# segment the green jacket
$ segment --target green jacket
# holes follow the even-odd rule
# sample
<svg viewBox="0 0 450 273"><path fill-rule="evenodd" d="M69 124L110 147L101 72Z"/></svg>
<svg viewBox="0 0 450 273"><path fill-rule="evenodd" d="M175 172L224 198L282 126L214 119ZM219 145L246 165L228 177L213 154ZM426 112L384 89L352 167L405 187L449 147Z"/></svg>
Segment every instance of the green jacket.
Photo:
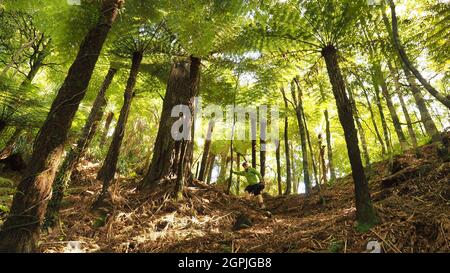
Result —
<svg viewBox="0 0 450 273"><path fill-rule="evenodd" d="M249 169L243 171L237 172L238 171L233 171L234 174L245 177L247 181L247 186L251 185L256 184L263 181L261 174L255 169L251 167L247 168ZM259 178L259 182L258 180Z"/></svg>

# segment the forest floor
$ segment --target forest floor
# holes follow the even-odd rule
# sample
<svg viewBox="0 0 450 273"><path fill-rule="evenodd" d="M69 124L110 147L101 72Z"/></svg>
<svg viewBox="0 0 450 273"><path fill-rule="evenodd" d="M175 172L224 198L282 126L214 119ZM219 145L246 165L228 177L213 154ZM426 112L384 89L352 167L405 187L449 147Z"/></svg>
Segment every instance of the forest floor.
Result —
<svg viewBox="0 0 450 273"><path fill-rule="evenodd" d="M184 189L184 199L178 201L171 199L167 188L150 193L136 190L140 180L120 178L113 188L112 203L105 207L102 213L94 213L89 209L101 187L94 177L99 165L84 162L77 178L65 199L61 213L62 223L50 232L44 232L41 238L41 251L46 252L67 252L67 241L80 241L82 251L89 252L299 252L364 252L369 241L379 241L383 252L450 252L450 162L442 162L437 155L436 143L420 147L420 157L411 152L394 158L394 165L387 162L374 163L369 174L372 198L380 220L378 225L365 232L358 231L355 219L353 182L351 176L339 179L331 186L322 186L322 190L314 189L310 196L296 195L271 197L265 193L266 211L259 210L256 201L227 195L215 187L197 181ZM236 231L232 227L240 214L248 216L252 223L250 227ZM320 195L325 199L325 203L321 202Z"/></svg>

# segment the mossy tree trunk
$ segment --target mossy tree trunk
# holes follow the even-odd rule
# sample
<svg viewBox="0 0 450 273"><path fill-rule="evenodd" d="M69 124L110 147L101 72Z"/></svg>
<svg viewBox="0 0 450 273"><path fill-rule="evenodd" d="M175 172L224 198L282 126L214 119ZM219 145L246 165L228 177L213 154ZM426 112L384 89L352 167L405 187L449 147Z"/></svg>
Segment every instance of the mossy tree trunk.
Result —
<svg viewBox="0 0 450 273"><path fill-rule="evenodd" d="M39 229L47 207L47 203L51 196L52 183L59 163L71 124L80 103L84 97L96 63L104 43L119 10L122 0L104 0L101 9L101 15L97 24L90 29L81 44L78 54L69 71L51 106L50 111L34 143L34 148L29 165L18 187L17 192L14 197L10 213L2 228L0 235L0 252L33 252L37 250L37 244L39 237Z"/></svg>

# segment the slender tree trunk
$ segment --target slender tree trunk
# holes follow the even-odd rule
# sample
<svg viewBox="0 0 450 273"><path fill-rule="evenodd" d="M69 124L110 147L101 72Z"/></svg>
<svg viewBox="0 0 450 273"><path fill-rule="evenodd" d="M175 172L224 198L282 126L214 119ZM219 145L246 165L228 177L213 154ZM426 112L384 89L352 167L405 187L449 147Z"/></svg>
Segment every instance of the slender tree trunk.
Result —
<svg viewBox="0 0 450 273"><path fill-rule="evenodd" d="M276 149L276 156L277 174L277 178L278 194L281 195L282 195L282 187L281 174L281 170L280 153L280 144L278 141Z"/></svg>
<svg viewBox="0 0 450 273"><path fill-rule="evenodd" d="M314 156L314 152L313 152L311 139L308 127L308 122L307 124L306 116L304 113L304 111L302 111L303 113L302 115L305 128L305 130L307 138L307 142L311 158L311 163L314 175L314 177L316 184L319 188L320 189L319 179L318 177L318 173L316 165L316 161Z"/></svg>
<svg viewBox="0 0 450 273"><path fill-rule="evenodd" d="M266 166L266 130L267 125L266 121L261 121L260 119L260 172L263 179L264 179L265 175Z"/></svg>
<svg viewBox="0 0 450 273"><path fill-rule="evenodd" d="M21 46L13 55L10 62L6 65L0 74L0 78L5 77L7 73L17 62L24 52L30 48L33 44L35 42L36 38L33 38L33 39L21 45Z"/></svg>
<svg viewBox="0 0 450 273"><path fill-rule="evenodd" d="M292 190L292 183L291 162L290 154L289 137L289 128L288 115L286 112L284 119L284 147L285 151L286 171L286 189L285 193L286 195L291 194ZM288 101L284 90L282 87L281 91L283 96L285 111L288 111Z"/></svg>
<svg viewBox="0 0 450 273"><path fill-rule="evenodd" d="M387 152L390 158L391 156L392 158L392 148L389 136L389 132L383 108L380 97L380 88L377 81L376 80L374 75L373 77L373 85L374 87L376 104L378 108L379 113L383 131L384 141L386 145Z"/></svg>
<svg viewBox="0 0 450 273"><path fill-rule="evenodd" d="M251 125L251 130L252 144L251 142L252 150L252 167L256 169L257 163L256 149L257 145L257 127L256 118L254 117L250 117Z"/></svg>
<svg viewBox="0 0 450 273"><path fill-rule="evenodd" d="M412 63L407 55L405 50L400 40L398 29L398 25L396 13L395 8L396 8L393 0L388 0L389 5L391 10L392 20L392 30L391 35L393 39L393 43L397 51L401 61L406 67L406 69L412 72L417 79L429 93L449 109L450 109L450 100L449 96L445 96L438 91L425 79ZM383 15L385 23L390 31L388 23L387 17L383 10Z"/></svg>
<svg viewBox="0 0 450 273"><path fill-rule="evenodd" d="M201 164L197 161L195 165L196 165L196 168L195 177L198 177L199 173L200 165Z"/></svg>
<svg viewBox="0 0 450 273"><path fill-rule="evenodd" d="M237 176L236 179L236 195L239 196L240 192L240 176ZM240 157L241 157L239 153L237 153L237 170L239 173L240 169Z"/></svg>
<svg viewBox="0 0 450 273"><path fill-rule="evenodd" d="M100 121L103 115L107 101L105 97L107 89L108 89L117 71L116 69L110 68L98 93L92 107L76 146L75 148L71 148L68 154L65 158L57 174L53 183L53 192L51 200L49 201L45 217L44 227L54 227L57 223L59 216L59 212L64 193L70 183L70 179L73 171L76 167L80 160L84 155L97 130Z"/></svg>
<svg viewBox="0 0 450 273"><path fill-rule="evenodd" d="M377 124L372 106L371 106L372 104L369 98L367 91L363 88L363 93L366 100L371 117L371 120L374 127L375 133L379 143L380 143L382 150L382 155L386 155L386 151L385 144L382 138Z"/></svg>
<svg viewBox="0 0 450 273"><path fill-rule="evenodd" d="M435 140L439 139L439 133L435 124L429 112L427 107L423 96L418 86L417 85L414 77L408 69L405 67L403 68L407 80L410 86L410 88L416 103L418 111L419 110L421 121L424 126L426 132L428 136Z"/></svg>
<svg viewBox="0 0 450 273"><path fill-rule="evenodd" d="M327 168L325 162L325 147L327 147L323 144L322 135L319 135L319 158L320 162L319 167L319 171L321 174L321 180L324 185L325 185L328 183L327 178Z"/></svg>
<svg viewBox="0 0 450 273"><path fill-rule="evenodd" d="M405 151L410 147L403 132L398 115L397 116L396 110L388 90L380 63L376 63L373 67L376 79L380 86L382 91L383 97L384 97L391 117L394 127L397 136L402 150Z"/></svg>
<svg viewBox="0 0 450 273"><path fill-rule="evenodd" d="M209 163L207 180L207 184L211 184L212 174L214 167L215 160L216 156L215 154L211 154L209 158Z"/></svg>
<svg viewBox="0 0 450 273"><path fill-rule="evenodd" d="M407 124L408 132L409 135L414 149L416 150L418 147L417 139L408 110L401 90L401 87L398 76L392 65L392 64L387 58L387 62L392 80L393 78L395 91L399 99L405 119Z"/></svg>
<svg viewBox="0 0 450 273"><path fill-rule="evenodd" d="M333 160L333 151L331 143L331 132L330 125L329 114L328 110L325 110L324 113L326 125L326 134L327 150L328 164L328 168L330 172L330 183L334 182L336 179L336 173Z"/></svg>
<svg viewBox="0 0 450 273"><path fill-rule="evenodd" d="M19 127L16 127L13 133L9 139L6 143L4 148L0 151L0 160L7 158L13 153L18 139L22 133L23 132L23 128Z"/></svg>
<svg viewBox="0 0 450 273"><path fill-rule="evenodd" d="M302 94L298 80L294 78L294 81L297 86L298 91L299 95L297 101L297 97L295 94L295 85L292 86L292 95L294 102L296 106L296 115L298 123L299 128L299 132L301 140L302 157L304 182L305 186L305 195L309 195L311 191L311 183L309 173L309 164L308 153L306 133L305 126L303 118L303 109Z"/></svg>
<svg viewBox="0 0 450 273"><path fill-rule="evenodd" d="M291 166L290 170L292 174L292 180L291 185L292 183L292 189L291 191L296 194L298 193L299 179L297 175L296 164L294 158L294 151L292 143L293 142L289 143L288 144L290 151L290 160Z"/></svg>
<svg viewBox="0 0 450 273"><path fill-rule="evenodd" d="M99 145L101 147L103 147L105 144L109 130L111 124L114 117L114 112L109 112L107 115L105 120L105 124L100 138Z"/></svg>
<svg viewBox="0 0 450 273"><path fill-rule="evenodd" d="M351 104L353 115L355 119L355 123L356 123L359 134L364 157L366 166L370 168L370 156L368 150L365 132L361 123L361 119L355 102L352 89L349 87L347 87L348 91L349 99Z"/></svg>
<svg viewBox="0 0 450 273"><path fill-rule="evenodd" d="M107 193L108 193L109 187L115 175L121 147L130 110L134 94L134 90L143 56L143 52L134 52L132 58L132 63L128 80L124 93L124 100L113 136L112 142L109 147L107 155L97 175L97 180L102 181L102 190L94 206L94 207L102 202Z"/></svg>
<svg viewBox="0 0 450 273"><path fill-rule="evenodd" d="M329 114L328 109L324 109L324 116L326 128L327 153L328 157L328 168L330 172L330 182L332 182L336 179L336 175L333 160L333 154L331 142L331 132L330 127ZM327 97L324 90L323 85L322 83L319 83L320 92L321 96L322 102L326 102L327 101ZM327 174L325 172L325 178L327 178ZM326 165L324 165L324 168L327 169Z"/></svg>
<svg viewBox="0 0 450 273"><path fill-rule="evenodd" d="M336 102L340 121L343 127L349 157L352 170L352 175L355 186L355 195L356 213L359 224L371 225L377 222L376 217L374 208L373 208L367 179L364 172L359 149L357 133L354 122L351 105L346 93L344 80L342 76L338 61L338 56L336 48L332 46L327 46L322 50L322 54L325 59L329 76Z"/></svg>
<svg viewBox="0 0 450 273"><path fill-rule="evenodd" d="M218 177L218 181L221 183L224 183L226 179L226 176L228 164L228 153L223 153L225 154L221 154L220 169Z"/></svg>
<svg viewBox="0 0 450 273"><path fill-rule="evenodd" d="M416 112L413 112L413 113L415 117L416 121L418 121L419 128L421 132L422 136L423 136L427 135L422 125L421 119L418 118L420 117L418 117Z"/></svg>
<svg viewBox="0 0 450 273"><path fill-rule="evenodd" d="M201 161L201 165L198 177L198 180L203 181L205 177L206 173L207 158L208 158L211 145L211 139L214 126L214 122L213 120L209 122L204 147L204 149Z"/></svg>
<svg viewBox="0 0 450 273"><path fill-rule="evenodd" d="M78 54L67 75L65 80L52 104L49 114L46 119L34 144L34 148L29 165L14 197L10 214L3 226L0 236L0 252L36 252L39 235L39 229L45 213L48 201L51 196L51 187L62 153L67 134L79 105L85 94L94 68L105 40L122 4L122 0L104 0L102 6L99 22L88 32L80 47Z"/></svg>

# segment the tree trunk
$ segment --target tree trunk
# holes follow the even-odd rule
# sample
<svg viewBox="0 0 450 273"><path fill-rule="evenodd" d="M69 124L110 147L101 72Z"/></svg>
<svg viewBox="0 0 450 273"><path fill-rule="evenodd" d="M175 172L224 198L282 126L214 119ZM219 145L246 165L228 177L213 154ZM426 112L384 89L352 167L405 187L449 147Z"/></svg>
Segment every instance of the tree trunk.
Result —
<svg viewBox="0 0 450 273"><path fill-rule="evenodd" d="M357 107L354 98L352 89L348 86L348 92L349 98L351 105L353 114L358 130L363 151L363 154L365 161L366 166L370 168L370 156L369 154L367 145L365 132L362 126L361 121Z"/></svg>
<svg viewBox="0 0 450 273"><path fill-rule="evenodd" d="M166 94L163 103L163 107L157 136L154 147L154 154L148 172L143 181L143 186L152 186L167 181L173 181L177 176L179 163L183 164L183 168L186 176L190 176L190 167L192 163L193 153L193 140L187 140L186 149L184 155L187 159L182 161L180 157L182 149L176 149L176 146L183 148L181 144L176 142L171 133L172 125L180 119L179 117L171 117L172 108L177 105L188 105L192 115L194 107L194 98L198 93L200 77L200 59L191 57L189 62L179 62L173 65L169 77ZM194 130L193 123L193 114L189 122L188 127L192 136Z"/></svg>
<svg viewBox="0 0 450 273"><path fill-rule="evenodd" d="M414 115L416 120L418 123L420 131L421 131L421 135L423 136L427 135L424 129L420 118L419 120L419 117L418 117L416 112L413 112Z"/></svg>
<svg viewBox="0 0 450 273"><path fill-rule="evenodd" d="M132 58L132 63L128 80L124 93L124 100L113 136L112 141L109 147L107 155L97 175L97 180L102 181L102 190L96 202L97 205L101 202L108 192L111 183L115 175L121 147L130 110L134 94L134 90L143 56L143 52L134 52Z"/></svg>
<svg viewBox="0 0 450 273"><path fill-rule="evenodd" d="M221 153L220 169L218 177L218 182L223 183L225 182L226 178L227 169L228 163L228 153L223 153L222 155Z"/></svg>
<svg viewBox="0 0 450 273"><path fill-rule="evenodd" d="M240 192L240 176L237 176L236 179L236 195L239 196ZM240 170L240 157L241 157L239 153L237 153L237 163L236 161L237 168L238 173Z"/></svg>
<svg viewBox="0 0 450 273"><path fill-rule="evenodd" d="M382 155L386 155L386 151L385 144L382 138L378 128L377 121L376 123L374 112L372 107L372 103L369 98L368 93L365 88L362 88L363 93L367 103L371 118L372 123L374 127L375 132L377 139L381 146L382 150Z"/></svg>
<svg viewBox="0 0 450 273"><path fill-rule="evenodd" d="M255 168L256 168L257 164L256 149L257 145L257 127L256 118L252 117L250 117L251 121L251 130L252 144L251 142L252 150L252 167Z"/></svg>
<svg viewBox="0 0 450 273"><path fill-rule="evenodd" d="M395 9L396 8L393 0L388 0L391 11L392 19L392 33L393 43L403 64L405 65L407 70L411 71L414 75L428 92L439 101L449 109L450 109L450 98L443 95L434 88L421 74L414 66L407 55L405 50L400 40L398 29L398 24ZM383 10L383 16L385 19L385 23L388 23L387 17Z"/></svg>
<svg viewBox="0 0 450 273"><path fill-rule="evenodd" d="M291 162L290 154L289 139L289 130L288 115L289 114L285 113L284 122L284 146L285 150L286 172L286 189L285 193L286 195L291 194L292 190L292 183ZM285 111L288 111L288 101L284 90L282 87L281 91L283 96Z"/></svg>
<svg viewBox="0 0 450 273"><path fill-rule="evenodd" d="M327 150L328 164L328 168L330 172L330 183L334 182L336 179L336 174L333 159L333 154L331 142L331 134L329 116L328 110L325 110L324 113L326 125L326 134Z"/></svg>
<svg viewBox="0 0 450 273"><path fill-rule="evenodd" d="M292 180L291 185L292 183L292 188L291 192L295 193L296 194L298 193L299 179L297 176L296 164L294 158L294 151L293 146L291 141L290 143L288 143L290 151L290 158L291 168Z"/></svg>
<svg viewBox="0 0 450 273"><path fill-rule="evenodd" d="M384 97L389 111L391 116L395 131L399 141L402 151L406 151L409 147L409 145L403 132L398 115L397 116L396 110L388 90L380 63L376 63L373 67L376 79L380 86L382 91L383 97Z"/></svg>
<svg viewBox="0 0 450 273"><path fill-rule="evenodd" d="M349 157L352 170L352 175L355 187L355 200L357 220L361 225L372 225L376 223L376 218L375 211L372 204L367 179L365 175L360 153L356 128L354 123L351 105L345 89L345 85L338 62L338 56L336 48L333 46L327 46L322 50L322 54L325 59L328 73L336 102L340 121L343 127Z"/></svg>
<svg viewBox="0 0 450 273"><path fill-rule="evenodd" d="M297 85L298 93L299 93L298 100L295 94L295 86L292 86L292 95L296 108L295 110L299 128L299 132L301 140L302 158L303 170L305 189L305 195L309 195L311 191L311 183L309 173L309 167L308 150L307 145L306 132L303 117L303 109L302 92L300 88L300 85L297 79L294 79L295 84Z"/></svg>
<svg viewBox="0 0 450 273"><path fill-rule="evenodd" d="M183 161L181 161L182 166L182 170L183 180L178 176L177 182L178 182L177 188L179 194L186 181L189 183L194 179L193 175L191 171L193 162L194 152L194 142L195 126L194 119L196 104L195 97L197 97L199 93L201 59L192 56L190 57L189 74L189 82L188 99L185 104L189 107L191 115L188 126L191 130L189 131L191 132L190 139L186 139L182 140L186 143L186 152L183 156Z"/></svg>
<svg viewBox="0 0 450 273"><path fill-rule="evenodd" d="M40 224L43 219L47 205L47 201L50 197L52 184L62 153L67 134L79 105L85 94L94 68L105 40L122 4L122 0L104 0L102 6L100 20L87 34L81 46L77 56L69 71L65 80L53 102L49 113L34 144L34 148L29 165L14 197L10 214L3 226L0 236L0 252L34 252L37 248Z"/></svg>
<svg viewBox="0 0 450 273"><path fill-rule="evenodd" d="M0 160L7 158L13 153L16 146L17 139L19 138L23 131L23 128L17 126L13 133L9 139L6 143L4 148L0 151Z"/></svg>
<svg viewBox="0 0 450 273"><path fill-rule="evenodd" d="M429 112L422 94L421 91L417 85L414 77L408 69L405 67L403 68L407 80L410 86L410 88L416 103L418 111L419 110L421 121L424 126L426 132L428 136L430 136L434 140L439 140L439 133L435 124Z"/></svg>
<svg viewBox="0 0 450 273"><path fill-rule="evenodd" d="M208 128L204 146L204 149L201 161L201 165L198 177L198 180L203 181L205 177L207 164L207 158L208 158L211 145L211 139L214 126L214 122L215 121L211 120L208 125Z"/></svg>
<svg viewBox="0 0 450 273"><path fill-rule="evenodd" d="M111 124L114 117L114 112L109 112L107 115L105 120L105 124L100 138L99 145L101 147L103 147L105 144L109 130Z"/></svg>
<svg viewBox="0 0 450 273"><path fill-rule="evenodd" d="M211 184L212 174L214 167L214 166L216 155L212 154L211 154L209 158L209 163L207 180L207 184Z"/></svg>
<svg viewBox="0 0 450 273"><path fill-rule="evenodd" d="M325 162L325 146L322 141L322 136L320 133L319 138L319 159L320 161L319 168L320 166L319 171L321 174L321 180L324 185L325 185L328 183L327 178L327 168Z"/></svg>
<svg viewBox="0 0 450 273"><path fill-rule="evenodd" d="M65 158L57 174L53 183L53 192L51 200L49 201L45 217L44 227L54 227L57 223L62 200L65 192L70 182L70 179L73 171L76 167L80 160L84 155L97 129L104 112L104 109L107 103L105 96L106 92L110 85L117 71L116 69L110 68L98 93L94 102L87 120L84 126L75 148L71 148L68 154Z"/></svg>
<svg viewBox="0 0 450 273"><path fill-rule="evenodd" d="M384 140L389 157L393 156L392 155L392 150L387 123L386 121L384 112L380 97L380 88L376 79L374 75L373 76L373 83L375 94L376 103L378 108L379 113L383 131Z"/></svg>
<svg viewBox="0 0 450 273"><path fill-rule="evenodd" d="M277 174L278 195L282 195L282 191L281 170L280 153L280 144L278 141L276 149L276 156Z"/></svg>
<svg viewBox="0 0 450 273"><path fill-rule="evenodd" d="M401 87L398 76L392 65L392 64L387 58L387 62L391 77L393 79L394 83L394 88L397 95L399 99L405 119L407 124L408 132L409 135L414 149L416 150L418 147L417 138L413 127L411 118L408 111L401 89Z"/></svg>
<svg viewBox="0 0 450 273"><path fill-rule="evenodd" d="M260 118L260 172L263 179L264 179L265 175L266 166L266 137L267 121L262 121Z"/></svg>
<svg viewBox="0 0 450 273"><path fill-rule="evenodd" d="M177 168L178 163L176 159L177 155L175 147L175 139L171 136L171 130L172 126L180 117L172 117L171 112L174 106L182 104L185 106L190 98L189 66L189 62L179 62L172 65L167 86L166 94L163 101L163 107L159 125L157 137L155 141L153 157L148 171L143 181L143 186L149 186L156 185L165 181L170 181L176 178Z"/></svg>
<svg viewBox="0 0 450 273"><path fill-rule="evenodd" d="M307 142L311 158L311 163L314 175L314 177L316 184L319 188L320 189L319 179L318 177L318 173L316 165L316 161L314 156L314 152L313 152L311 139L305 113L304 115L304 111L302 111L303 113L302 115L304 123L307 138Z"/></svg>

